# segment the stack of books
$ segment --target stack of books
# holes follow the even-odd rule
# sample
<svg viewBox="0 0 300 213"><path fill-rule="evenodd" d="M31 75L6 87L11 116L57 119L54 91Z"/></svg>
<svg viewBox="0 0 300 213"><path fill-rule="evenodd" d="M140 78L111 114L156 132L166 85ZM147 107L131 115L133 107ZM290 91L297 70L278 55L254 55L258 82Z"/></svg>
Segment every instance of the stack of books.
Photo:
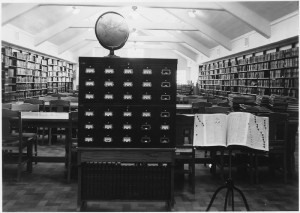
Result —
<svg viewBox="0 0 300 213"><path fill-rule="evenodd" d="M264 95L260 96L262 95L257 95L256 98L256 104L260 106L268 106L269 104L269 100L270 96Z"/></svg>
<svg viewBox="0 0 300 213"><path fill-rule="evenodd" d="M239 104L255 104L256 97L252 95L245 95L233 94L229 94L228 97L229 105L232 107L239 107Z"/></svg>
<svg viewBox="0 0 300 213"><path fill-rule="evenodd" d="M294 120L298 120L299 108L299 104L297 100L298 99L292 98L288 98L287 101L288 102L287 113L289 113L289 119L292 120L290 119Z"/></svg>
<svg viewBox="0 0 300 213"><path fill-rule="evenodd" d="M287 98L286 97L272 94L270 97L269 102L269 106L275 111L286 111L288 106Z"/></svg>

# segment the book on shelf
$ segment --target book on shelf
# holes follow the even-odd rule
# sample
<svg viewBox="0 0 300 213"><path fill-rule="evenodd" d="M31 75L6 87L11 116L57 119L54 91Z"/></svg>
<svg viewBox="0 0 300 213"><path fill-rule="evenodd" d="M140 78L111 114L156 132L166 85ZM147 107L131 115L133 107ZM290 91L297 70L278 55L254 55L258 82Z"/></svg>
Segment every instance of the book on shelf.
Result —
<svg viewBox="0 0 300 213"><path fill-rule="evenodd" d="M194 122L194 136L193 145L202 147L217 146L221 146L225 147L238 145L239 146L245 146L253 149L267 151L269 150L269 118L256 116L250 113L244 112L233 112L228 114L196 114Z"/></svg>

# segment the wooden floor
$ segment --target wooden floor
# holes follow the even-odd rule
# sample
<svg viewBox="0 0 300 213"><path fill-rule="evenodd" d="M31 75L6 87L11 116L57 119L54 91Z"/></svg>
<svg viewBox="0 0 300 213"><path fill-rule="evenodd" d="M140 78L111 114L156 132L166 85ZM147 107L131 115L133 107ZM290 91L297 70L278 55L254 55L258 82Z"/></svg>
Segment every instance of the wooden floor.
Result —
<svg viewBox="0 0 300 213"><path fill-rule="evenodd" d="M65 166L61 163L39 163L33 166L33 173L29 174L24 171L20 182L15 182L16 171L11 165L3 167L3 185L2 189L3 196L2 211L9 212L72 212L76 211L77 189L77 181L74 177L70 184L66 184L65 173ZM284 184L280 175L271 175L266 171L260 172L260 184L252 185L249 182L247 173L243 174L233 172L233 177L235 181L235 185L243 191L248 201L249 205L251 211L299 211L298 195L299 188L297 179L289 180L287 184ZM208 167L201 165L197 165L196 176L196 187L195 194L192 194L189 182L187 177L175 179L175 203L173 211L205 211L214 192L223 182L218 175L212 175L209 171ZM162 202L108 202L103 201L99 202L88 203L87 211L109 212L114 211L120 212L125 211L130 212L132 211L137 212L152 211L150 212L166 211L166 205ZM44 154L50 154L63 155L64 151L63 146L58 144L50 147L46 146L39 146L39 153ZM210 211L223 211L225 193L225 189L217 197ZM241 198L236 195L235 200L235 211L245 211Z"/></svg>

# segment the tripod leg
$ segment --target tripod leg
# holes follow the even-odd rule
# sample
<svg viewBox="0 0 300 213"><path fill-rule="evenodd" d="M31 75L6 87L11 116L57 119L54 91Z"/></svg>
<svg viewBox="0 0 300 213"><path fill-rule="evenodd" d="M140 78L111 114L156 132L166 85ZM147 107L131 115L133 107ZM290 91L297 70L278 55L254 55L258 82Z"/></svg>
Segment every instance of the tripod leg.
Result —
<svg viewBox="0 0 300 213"><path fill-rule="evenodd" d="M248 212L249 211L250 211L247 201L242 191L234 186L234 189L237 190L242 197L244 204Z"/></svg>
<svg viewBox="0 0 300 213"><path fill-rule="evenodd" d="M226 193L224 207L224 211L228 210L227 209L228 197L230 190L229 188L228 188Z"/></svg>
<svg viewBox="0 0 300 213"><path fill-rule="evenodd" d="M209 211L210 208L213 203L215 198L216 198L216 196L218 193L220 191L224 188L226 188L226 186L222 186L218 188L213 195L211 200L206 210L207 211Z"/></svg>
<svg viewBox="0 0 300 213"><path fill-rule="evenodd" d="M232 211L234 211L234 191L233 188L231 192L232 198L231 202L232 200Z"/></svg>

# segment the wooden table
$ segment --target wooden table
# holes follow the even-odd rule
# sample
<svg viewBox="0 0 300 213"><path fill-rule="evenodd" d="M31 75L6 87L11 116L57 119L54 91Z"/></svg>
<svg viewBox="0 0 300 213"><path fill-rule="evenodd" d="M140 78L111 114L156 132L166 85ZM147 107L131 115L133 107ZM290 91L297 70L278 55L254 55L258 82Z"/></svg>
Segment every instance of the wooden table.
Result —
<svg viewBox="0 0 300 213"><path fill-rule="evenodd" d="M21 115L23 126L44 127L52 128L56 127L67 128L69 127L69 113L61 112L22 112ZM52 156L39 156L35 157L35 155L33 161L42 162L66 162L66 157ZM69 134L66 134L66 146L69 145Z"/></svg>
<svg viewBox="0 0 300 213"><path fill-rule="evenodd" d="M191 110L192 108L192 104L176 104L176 109L181 110Z"/></svg>

